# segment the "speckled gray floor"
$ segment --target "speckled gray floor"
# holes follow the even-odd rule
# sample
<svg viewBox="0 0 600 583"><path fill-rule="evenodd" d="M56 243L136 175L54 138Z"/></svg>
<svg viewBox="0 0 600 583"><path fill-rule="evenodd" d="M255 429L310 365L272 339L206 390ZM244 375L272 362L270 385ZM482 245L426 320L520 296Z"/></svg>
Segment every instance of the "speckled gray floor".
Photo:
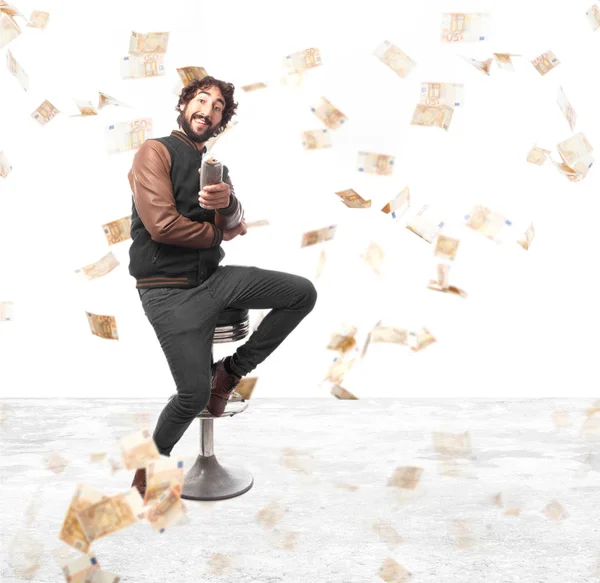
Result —
<svg viewBox="0 0 600 583"><path fill-rule="evenodd" d="M167 582L366 583L386 581L483 583L522 582L584 583L600 581L600 411L592 412L592 400L463 401L455 400L413 400L257 399L239 416L215 420L215 452L221 463L242 465L253 473L254 488L239 497L214 503L186 501L188 518L159 535L145 521L94 542L92 548L103 570L121 575L121 582L150 583ZM57 554L76 557L78 553L56 538L76 485L83 482L109 495L129 489L133 472L122 470L112 474L108 458L97 464L89 463L91 452L104 452L118 460L117 440L147 422L152 430L164 400L17 400L2 401L1 478L1 581L63 582ZM433 445L432 432L470 433L472 454L454 461L441 459ZM171 454L184 459L186 469L194 462L198 448L198 425L195 421ZM412 490L386 485L398 466L423 467L420 483ZM28 545L39 555L39 567L28 579L22 574ZM63 472L57 475L44 466L52 451L69 460ZM552 518L543 510L555 500L567 514ZM258 513L269 505L280 518L267 524ZM386 575L392 562L400 564L411 577Z"/></svg>

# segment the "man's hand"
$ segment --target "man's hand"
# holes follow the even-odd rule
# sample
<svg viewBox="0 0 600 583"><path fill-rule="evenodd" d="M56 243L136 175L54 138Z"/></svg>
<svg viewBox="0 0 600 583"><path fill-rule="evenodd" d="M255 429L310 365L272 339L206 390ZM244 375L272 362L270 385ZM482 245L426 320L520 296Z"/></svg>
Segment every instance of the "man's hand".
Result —
<svg viewBox="0 0 600 583"><path fill-rule="evenodd" d="M246 226L245 219L242 219L241 223L236 227L232 229L223 231L223 241L230 241L238 235L244 236L247 232L247 228Z"/></svg>
<svg viewBox="0 0 600 583"><path fill-rule="evenodd" d="M226 208L230 203L230 186L226 183L222 182L218 184L205 186L199 193L199 202L205 209L213 210Z"/></svg>

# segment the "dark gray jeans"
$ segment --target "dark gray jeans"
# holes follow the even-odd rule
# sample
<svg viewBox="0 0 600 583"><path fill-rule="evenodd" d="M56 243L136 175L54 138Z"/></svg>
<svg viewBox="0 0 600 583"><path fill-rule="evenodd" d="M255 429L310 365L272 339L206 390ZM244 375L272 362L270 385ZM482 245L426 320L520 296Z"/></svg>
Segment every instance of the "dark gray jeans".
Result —
<svg viewBox="0 0 600 583"><path fill-rule="evenodd" d="M271 354L314 307L317 297L316 289L310 280L297 275L250 266L222 265L200 286L189 289L157 288L138 290L145 314L153 327L167 360L177 388L177 395L170 400L159 416L153 438L161 455L168 456L198 413L205 409L209 401L211 386L212 341L219 313L228 307L254 309L271 309L254 332L231 356L231 369L240 376L246 375Z"/></svg>

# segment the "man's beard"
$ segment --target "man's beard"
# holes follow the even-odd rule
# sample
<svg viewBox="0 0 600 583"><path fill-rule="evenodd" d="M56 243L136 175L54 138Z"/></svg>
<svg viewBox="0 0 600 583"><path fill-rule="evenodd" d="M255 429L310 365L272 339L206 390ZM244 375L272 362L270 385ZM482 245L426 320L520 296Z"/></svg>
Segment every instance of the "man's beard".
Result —
<svg viewBox="0 0 600 583"><path fill-rule="evenodd" d="M192 141L196 142L203 143L209 140L215 133L218 128L214 128L210 126L206 126L203 132L195 132L190 122L184 113L182 117L181 124L182 129L188 136Z"/></svg>

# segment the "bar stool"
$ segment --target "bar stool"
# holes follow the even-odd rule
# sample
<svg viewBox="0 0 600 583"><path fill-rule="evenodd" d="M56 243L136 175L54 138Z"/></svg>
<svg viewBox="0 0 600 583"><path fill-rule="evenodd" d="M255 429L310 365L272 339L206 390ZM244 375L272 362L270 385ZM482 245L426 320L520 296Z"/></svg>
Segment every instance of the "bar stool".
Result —
<svg viewBox="0 0 600 583"><path fill-rule="evenodd" d="M253 475L242 467L222 466L214 455L214 430L213 421L215 417L205 409L197 415L200 423L200 452L194 464L185 475L181 498L192 500L210 501L232 498L247 492L253 486ZM219 315L213 337L213 344L235 342L246 337L249 331L249 318L248 309L227 308ZM248 404L235 390L228 401L225 411L221 417L231 417L243 412L248 408ZM211 346L211 363L213 361ZM175 394L168 398L173 398Z"/></svg>

